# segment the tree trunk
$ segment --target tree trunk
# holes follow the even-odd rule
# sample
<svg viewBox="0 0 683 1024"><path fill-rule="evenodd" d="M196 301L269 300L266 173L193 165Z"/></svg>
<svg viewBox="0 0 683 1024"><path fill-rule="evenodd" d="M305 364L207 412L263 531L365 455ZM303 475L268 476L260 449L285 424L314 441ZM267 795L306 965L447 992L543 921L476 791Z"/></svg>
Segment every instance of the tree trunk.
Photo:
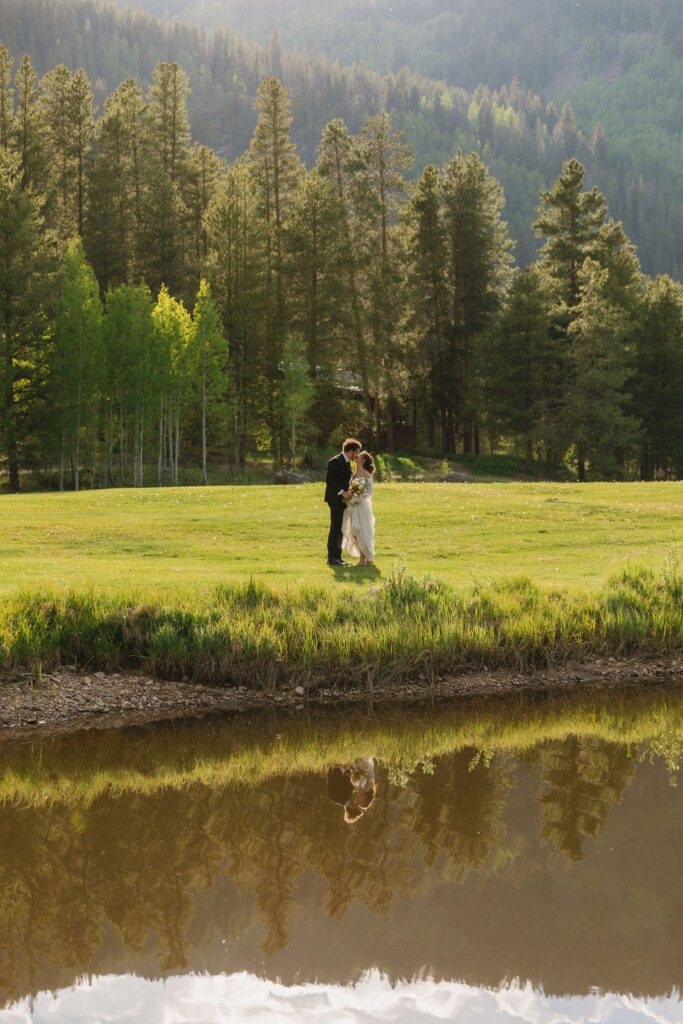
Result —
<svg viewBox="0 0 683 1024"><path fill-rule="evenodd" d="M179 444L179 434L180 414L179 403L175 413L175 440L174 463L174 484L178 485Z"/></svg>
<svg viewBox="0 0 683 1024"><path fill-rule="evenodd" d="M6 385L5 408L6 420L7 452L9 476L9 486L11 491L19 491L19 480L18 449L16 431L14 400L14 371L12 349L12 339L8 326L5 340L7 345L6 362Z"/></svg>
<svg viewBox="0 0 683 1024"><path fill-rule="evenodd" d="M533 447L531 435L527 435L525 446L525 471L526 475L531 476L533 475Z"/></svg>
<svg viewBox="0 0 683 1024"><path fill-rule="evenodd" d="M139 487L143 488L144 484L143 480L144 470L144 416L140 415L139 445L139 469L138 473Z"/></svg>
<svg viewBox="0 0 683 1024"><path fill-rule="evenodd" d="M113 406L110 404L109 411L108 451L107 462L107 486L113 486L113 443L114 425Z"/></svg>
<svg viewBox="0 0 683 1024"><path fill-rule="evenodd" d="M73 468L74 490L78 491L80 488L80 477L79 473L80 465L80 416L81 394L81 384L79 378L76 395L76 408L75 425L73 437ZM79 364L79 376L81 371Z"/></svg>
<svg viewBox="0 0 683 1024"><path fill-rule="evenodd" d="M207 450L206 427L206 367L204 367L202 382L202 467L203 481L204 485L208 485L207 466Z"/></svg>
<svg viewBox="0 0 683 1024"><path fill-rule="evenodd" d="M58 475L58 490L63 493L64 487L64 445L65 441L63 428L62 428L60 440L59 468Z"/></svg>
<svg viewBox="0 0 683 1024"><path fill-rule="evenodd" d="M292 437L291 441L292 463L292 472L296 472L296 464L295 445L296 441L295 426L295 411L293 407L292 414Z"/></svg>
<svg viewBox="0 0 683 1024"><path fill-rule="evenodd" d="M75 491L80 490L79 461L79 453L78 434L74 432L72 447L72 466L73 486Z"/></svg>
<svg viewBox="0 0 683 1024"><path fill-rule="evenodd" d="M463 452L466 454L472 454L473 448L472 415L467 409L463 414L462 426L463 446Z"/></svg>
<svg viewBox="0 0 683 1024"><path fill-rule="evenodd" d="M134 420L133 437L133 477L132 482L135 489L138 485L138 445L139 441L138 418L138 413L136 409Z"/></svg>
<svg viewBox="0 0 683 1024"><path fill-rule="evenodd" d="M120 485L124 486L125 470L124 463L125 459L124 446L124 431L123 408L122 402L121 401L119 412L119 467Z"/></svg>
<svg viewBox="0 0 683 1024"><path fill-rule="evenodd" d="M163 397L160 400L159 427L159 439L157 465L158 475L158 483L161 487L163 480L163 401Z"/></svg>
<svg viewBox="0 0 683 1024"><path fill-rule="evenodd" d="M174 462L173 457L172 419L172 403L169 399L165 421L166 439L167 463L171 485L174 482L173 471Z"/></svg>

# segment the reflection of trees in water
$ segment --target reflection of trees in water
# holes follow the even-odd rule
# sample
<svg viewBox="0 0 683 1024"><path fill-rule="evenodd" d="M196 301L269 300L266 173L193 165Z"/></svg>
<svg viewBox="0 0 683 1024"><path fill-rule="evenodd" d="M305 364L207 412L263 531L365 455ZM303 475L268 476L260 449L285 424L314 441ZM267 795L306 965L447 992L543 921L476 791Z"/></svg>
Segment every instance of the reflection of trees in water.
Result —
<svg viewBox="0 0 683 1024"><path fill-rule="evenodd" d="M128 796L98 800L85 809L58 805L43 809L0 807L0 987L9 997L58 983L61 967L86 973L99 951L101 924L108 921L129 951L153 948L161 971L185 969L191 952L188 935L197 890L212 888L222 872L255 902L245 921L245 904L220 906L220 934L228 944L261 922L263 952L269 956L288 943L298 881L306 870L312 870L325 882L324 910L338 920L356 902L385 917L396 897L411 898L435 876L460 882L470 870L497 871L492 855L504 839L503 809L514 782L514 759L497 755L488 767L480 762L471 772L472 750L441 759L433 776L417 771L402 789L381 778L372 808L351 828L343 822L337 806L328 799L324 776L282 776L256 788L213 789L199 785L152 796ZM543 747L531 758L541 767L543 833L570 857L580 853L584 836L598 834L610 804L620 799L634 768L624 749L595 742L568 741Z"/></svg>
<svg viewBox="0 0 683 1024"><path fill-rule="evenodd" d="M548 840L571 860L582 861L584 854L584 842L587 837L597 838L606 822L608 806L619 803L634 774L636 761L625 746L601 742L593 738L583 739L571 738L566 740L545 744L535 749L529 759L540 765L540 786L535 798L541 807L541 838Z"/></svg>
<svg viewBox="0 0 683 1024"><path fill-rule="evenodd" d="M461 882L471 869L481 869L504 838L506 829L501 816L514 782L514 762L512 758L501 756L494 758L488 766L478 763L473 767L472 751L464 750L444 760L439 767L439 785L435 787L429 777L419 773L413 778L409 803L399 819L402 826L418 837L425 846L424 862L430 867L434 867L440 854L445 854L439 873L445 878Z"/></svg>

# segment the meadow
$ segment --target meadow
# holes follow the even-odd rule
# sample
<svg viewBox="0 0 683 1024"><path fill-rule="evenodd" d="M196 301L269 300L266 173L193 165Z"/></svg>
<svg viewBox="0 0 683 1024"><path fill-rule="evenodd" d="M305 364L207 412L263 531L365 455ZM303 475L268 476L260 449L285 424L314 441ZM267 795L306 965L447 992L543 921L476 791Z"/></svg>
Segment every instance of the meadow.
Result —
<svg viewBox="0 0 683 1024"><path fill-rule="evenodd" d="M75 494L7 496L0 503L3 531L0 666L42 669L59 663L106 669L138 667L162 677L244 685L270 692L283 686L375 688L417 679L428 687L436 677L482 667L528 670L599 656L653 656L680 652L683 635L683 584L676 547L683 520L682 484L383 484L377 492L378 562L368 569L328 569L323 558L327 523L320 485L92 491Z"/></svg>
<svg viewBox="0 0 683 1024"><path fill-rule="evenodd" d="M330 570L325 563L328 511L322 500L323 485L153 488L10 495L0 497L0 594L44 590L94 589L100 593L128 595L142 590L164 599L205 595L218 585L258 580L276 586L365 584L380 577L402 560L414 576L430 574L457 588L524 575L537 585L571 591L596 589L629 564L658 570L683 535L683 482L568 484L538 483L382 483L376 488L377 564L373 571Z"/></svg>

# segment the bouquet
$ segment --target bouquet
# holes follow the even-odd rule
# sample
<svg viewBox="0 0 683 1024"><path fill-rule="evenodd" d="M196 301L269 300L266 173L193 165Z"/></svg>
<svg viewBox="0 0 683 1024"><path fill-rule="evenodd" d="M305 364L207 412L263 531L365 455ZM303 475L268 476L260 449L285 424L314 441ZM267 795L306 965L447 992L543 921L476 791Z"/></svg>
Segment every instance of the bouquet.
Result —
<svg viewBox="0 0 683 1024"><path fill-rule="evenodd" d="M349 486L350 496L347 500L347 505L356 505L360 504L362 497L367 493L367 485L365 479L361 478L356 478L351 481Z"/></svg>

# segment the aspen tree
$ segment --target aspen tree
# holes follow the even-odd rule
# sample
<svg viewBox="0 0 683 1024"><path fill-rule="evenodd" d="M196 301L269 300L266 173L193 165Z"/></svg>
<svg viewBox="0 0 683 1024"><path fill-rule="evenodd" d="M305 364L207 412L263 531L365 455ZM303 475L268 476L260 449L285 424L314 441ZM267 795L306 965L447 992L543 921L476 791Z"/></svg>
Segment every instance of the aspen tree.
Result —
<svg viewBox="0 0 683 1024"><path fill-rule="evenodd" d="M195 383L198 375L201 407L202 477L204 485L208 485L207 460L207 411L210 405L214 409L227 393L227 346L224 339L219 313L212 299L210 286L207 281L201 280L192 316L192 324L189 334L189 361Z"/></svg>
<svg viewBox="0 0 683 1024"><path fill-rule="evenodd" d="M87 428L95 406L100 363L102 358L102 311L97 281L93 272L86 262L81 241L77 239L70 242L64 255L59 285L59 295L55 310L53 337L53 353L50 382L59 430L59 490L64 490L64 469L66 456L70 455L73 489L80 490L81 434Z"/></svg>

